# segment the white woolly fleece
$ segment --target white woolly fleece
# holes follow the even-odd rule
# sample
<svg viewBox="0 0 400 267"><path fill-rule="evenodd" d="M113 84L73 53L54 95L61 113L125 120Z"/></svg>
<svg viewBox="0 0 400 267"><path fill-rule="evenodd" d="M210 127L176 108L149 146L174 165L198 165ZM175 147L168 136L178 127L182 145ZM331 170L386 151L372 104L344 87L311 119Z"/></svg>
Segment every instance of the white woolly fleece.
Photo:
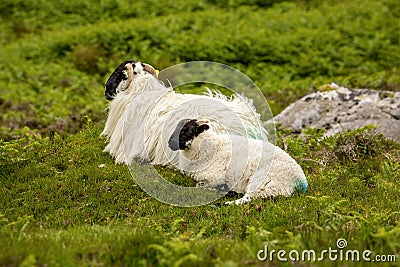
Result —
<svg viewBox="0 0 400 267"><path fill-rule="evenodd" d="M243 198L228 203L242 204L247 202L256 197L264 198L271 197L275 197L279 195L289 197L298 189L304 192L308 186L305 175L301 168L292 157L278 147L268 142L253 139L235 135L221 134L217 133L210 129L202 133L193 139L191 147L180 152L179 164L178 168L182 170L189 175L195 180L203 184L207 187L215 187L219 185L227 185L229 190L245 194Z"/></svg>
<svg viewBox="0 0 400 267"><path fill-rule="evenodd" d="M209 91L206 95L181 94L174 92L172 88L166 87L150 74L136 76L133 80L122 81L118 88L119 93L112 101L109 107L109 114L102 134L110 139L104 151L109 153L115 158L117 163L124 163L128 165L137 158L159 165L178 165L178 154L172 151L168 146L168 139L174 130L178 122L183 118L191 118L206 117L210 122L210 126L214 132L227 132L241 136L257 136L267 141L267 132L261 125L259 116L256 112L251 100L238 95L228 98L221 94Z"/></svg>

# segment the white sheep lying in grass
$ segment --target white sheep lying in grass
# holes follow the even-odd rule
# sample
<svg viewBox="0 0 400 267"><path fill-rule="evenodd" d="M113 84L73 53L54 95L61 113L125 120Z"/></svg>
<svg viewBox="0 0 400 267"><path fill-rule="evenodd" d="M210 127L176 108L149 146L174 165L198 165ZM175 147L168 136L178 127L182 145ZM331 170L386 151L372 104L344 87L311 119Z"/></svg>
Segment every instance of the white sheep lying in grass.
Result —
<svg viewBox="0 0 400 267"><path fill-rule="evenodd" d="M225 203L229 204L234 203L238 205L245 203L256 197L262 198L275 197L279 195L290 197L298 189L305 193L308 186L306 178L301 168L294 159L281 149L268 142L225 133L217 133L210 128L208 120L185 119L179 122L168 143L170 148L175 151L181 150L178 167L195 180L207 187L219 187L223 184L229 190L245 194L241 199Z"/></svg>
<svg viewBox="0 0 400 267"><path fill-rule="evenodd" d="M173 166L189 174L197 181L203 183L208 187L217 188L223 187L223 191L235 191L246 195L233 203L240 204L245 203L256 197L273 197L279 195L289 196L298 188L304 191L308 188L306 179L299 165L285 152L267 141L267 131L263 128L251 100L239 95L229 98L217 93L209 93L205 95L180 94L173 91L173 88L165 86L157 80L155 70L149 65L131 60L121 63L107 81L105 88L106 98L112 101L109 107L109 115L102 134L110 139L105 149L115 158L117 163L123 163L130 165L136 160L164 166ZM186 118L208 118L206 123L195 124L177 123ZM215 143L214 151L210 150L213 146L201 145L205 139ZM181 136L180 128L184 129ZM185 150L180 154L179 149Z"/></svg>

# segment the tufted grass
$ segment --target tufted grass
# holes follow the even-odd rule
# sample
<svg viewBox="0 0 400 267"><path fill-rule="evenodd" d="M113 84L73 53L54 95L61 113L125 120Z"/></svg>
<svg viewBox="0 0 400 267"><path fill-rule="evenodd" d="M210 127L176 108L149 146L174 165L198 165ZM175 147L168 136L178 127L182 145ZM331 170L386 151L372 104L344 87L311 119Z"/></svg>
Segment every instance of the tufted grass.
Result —
<svg viewBox="0 0 400 267"><path fill-rule="evenodd" d="M266 263L257 260L257 252L267 245L272 249L299 250L336 248L336 240L343 237L348 241L348 249L370 250L377 254L391 254L399 256L400 248L400 218L398 196L400 192L400 145L373 133L372 128L342 134L320 141L320 133L313 130L305 131L305 139L291 137L279 138L280 143L303 167L309 180L310 187L306 194L272 200L256 200L249 205L216 207L212 205L188 208L175 207L159 202L148 195L137 185L125 166L115 165L108 154L101 152L106 141L99 137L101 128L88 121L83 131L75 135L55 135L51 138L27 133L17 141L1 143L0 220L0 265L49 266L171 266L180 262L184 266L262 266ZM194 186L186 177L166 169L160 169L161 173L175 183L187 186ZM319 266L356 266L357 262L331 262L327 258L325 262L315 262Z"/></svg>
<svg viewBox="0 0 400 267"><path fill-rule="evenodd" d="M131 1L115 0L93 1L2 0L0 7L0 266L302 266L362 266L367 262L340 261L304 262L257 261L257 252L265 247L277 250L336 249L337 238L346 238L349 249L372 250L373 254L396 255L398 263L380 263L380 266L397 266L400 259L400 151L400 144L388 141L368 128L324 138L321 132L309 129L303 132L303 138L286 136L284 132L278 132L277 144L291 154L303 168L311 186L305 194L271 200L256 200L248 205L218 207L211 205L189 208L174 207L158 202L140 188L125 166L115 164L103 150L106 141L99 136L105 119L104 82L119 62L128 58L140 59L160 69L185 61L208 60L227 64L235 67L254 80L268 100L275 115L293 101L323 85L332 81L348 87L362 87L398 91L400 87L399 4L397 0L369 1L262 1L258 0L216 1L179 0L171 1ZM156 170L173 183L194 187L193 181L177 172L162 168ZM183 90L198 90L189 86Z"/></svg>

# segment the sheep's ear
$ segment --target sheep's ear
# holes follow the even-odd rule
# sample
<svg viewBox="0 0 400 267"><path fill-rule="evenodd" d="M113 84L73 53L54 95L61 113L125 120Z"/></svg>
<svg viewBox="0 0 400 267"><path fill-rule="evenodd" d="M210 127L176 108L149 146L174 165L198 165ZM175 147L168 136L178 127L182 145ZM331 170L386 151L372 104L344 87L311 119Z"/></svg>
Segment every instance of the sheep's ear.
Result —
<svg viewBox="0 0 400 267"><path fill-rule="evenodd" d="M126 75L124 72L125 68L125 64L132 63L130 64L138 62L134 60L126 60L128 61L123 61L114 71L111 75L106 82L105 87L105 96L107 100L111 100L114 99L117 93L117 89L119 85L123 80L127 79Z"/></svg>
<svg viewBox="0 0 400 267"><path fill-rule="evenodd" d="M210 128L208 124L201 124L203 125L199 125L197 129L198 129L198 134L199 134L209 129Z"/></svg>
<svg viewBox="0 0 400 267"><path fill-rule="evenodd" d="M196 133L195 137L196 136L209 129L210 128L209 125L209 120L205 119L200 119L202 120L194 120L195 124L196 122L197 129Z"/></svg>

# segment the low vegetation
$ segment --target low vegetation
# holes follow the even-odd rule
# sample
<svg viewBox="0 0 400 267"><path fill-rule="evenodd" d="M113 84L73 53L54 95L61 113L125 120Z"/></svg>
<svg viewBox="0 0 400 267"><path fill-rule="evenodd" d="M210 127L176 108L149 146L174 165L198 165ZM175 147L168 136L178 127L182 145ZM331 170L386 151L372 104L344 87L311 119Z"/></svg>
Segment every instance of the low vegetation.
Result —
<svg viewBox="0 0 400 267"><path fill-rule="evenodd" d="M387 262L381 266L395 266L400 260L400 187L400 144L386 139L370 127L325 138L320 130L306 129L301 136L291 136L282 131L277 132L277 144L291 154L303 168L309 180L310 188L305 194L297 194L290 199L257 200L247 205L218 207L213 205L188 208L174 207L157 201L143 191L135 182L126 166L116 165L108 154L102 152L107 141L99 136L105 121L107 103L103 95L103 83L120 61L131 58L147 62L160 69L182 62L204 60L227 64L240 70L254 81L265 96L275 115L290 103L330 81L344 86L400 91L400 4L395 0L371 1L263 1L259 0L243 1L152 1L43 1L5 1L0 2L0 127L0 266L240 266L291 265L291 262L257 260L257 253L264 248L289 251L337 249L337 239L345 238L348 250L372 250L372 260L375 255L396 255L397 263ZM325 266L354 266L362 263L355 261L332 261L326 256L324 261L301 261L293 264ZM193 186L191 180L174 171L161 168L157 170L174 183Z"/></svg>

